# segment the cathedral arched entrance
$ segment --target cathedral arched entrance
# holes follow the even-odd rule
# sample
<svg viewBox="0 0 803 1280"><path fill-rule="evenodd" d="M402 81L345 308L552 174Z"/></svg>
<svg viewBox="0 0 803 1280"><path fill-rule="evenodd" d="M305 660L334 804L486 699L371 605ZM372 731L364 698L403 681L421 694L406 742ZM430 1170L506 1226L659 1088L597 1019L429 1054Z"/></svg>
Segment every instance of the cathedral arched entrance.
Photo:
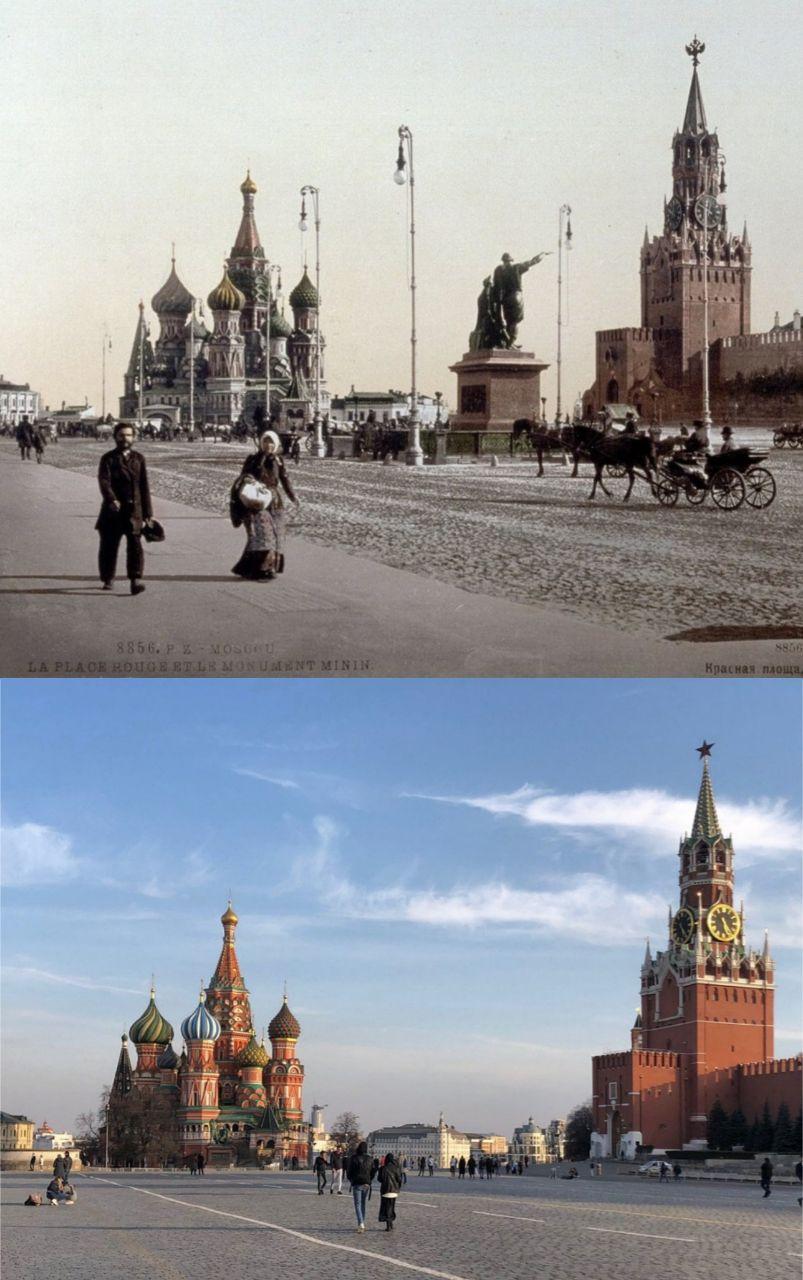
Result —
<svg viewBox="0 0 803 1280"><path fill-rule="evenodd" d="M608 383L606 399L610 403L619 403L619 386L617 378L611 378Z"/></svg>
<svg viewBox="0 0 803 1280"><path fill-rule="evenodd" d="M618 1158L621 1135L621 1116L620 1112L617 1108L610 1113L608 1119L608 1149L611 1157Z"/></svg>

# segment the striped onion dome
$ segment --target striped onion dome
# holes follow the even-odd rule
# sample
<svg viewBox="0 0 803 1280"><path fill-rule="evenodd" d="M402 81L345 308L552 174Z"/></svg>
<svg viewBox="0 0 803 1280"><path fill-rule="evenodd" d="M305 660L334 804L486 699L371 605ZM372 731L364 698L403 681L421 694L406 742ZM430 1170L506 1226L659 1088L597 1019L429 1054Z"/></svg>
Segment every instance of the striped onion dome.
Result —
<svg viewBox="0 0 803 1280"><path fill-rule="evenodd" d="M208 296L208 303L212 311L238 311L243 309L246 301L245 296L233 283L228 275L228 271L224 270L223 276L219 284Z"/></svg>
<svg viewBox="0 0 803 1280"><path fill-rule="evenodd" d="M135 1044L169 1044L174 1034L172 1026L163 1017L156 1006L154 989L151 987L149 1005L143 1013L131 1026L129 1030L130 1039Z"/></svg>
<svg viewBox="0 0 803 1280"><path fill-rule="evenodd" d="M169 1043L157 1060L157 1067L161 1069L174 1069L178 1066L179 1060L171 1044Z"/></svg>
<svg viewBox="0 0 803 1280"><path fill-rule="evenodd" d="M271 1041L279 1039L298 1039L301 1032L300 1024L290 1010L285 995L282 1007L269 1024L268 1032Z"/></svg>
<svg viewBox="0 0 803 1280"><path fill-rule="evenodd" d="M266 1066L270 1060L264 1045L257 1041L252 1027L249 1041L240 1052L237 1057L236 1062L239 1067Z"/></svg>
<svg viewBox="0 0 803 1280"><path fill-rule="evenodd" d="M216 1041L221 1033L221 1026L217 1019L206 1008L206 993L202 990L200 994L199 1004L193 1012L182 1022L181 1031L185 1041Z"/></svg>
<svg viewBox="0 0 803 1280"><path fill-rule="evenodd" d="M302 278L289 295L290 306L294 309L310 308L314 309L319 306L319 295L305 268Z"/></svg>

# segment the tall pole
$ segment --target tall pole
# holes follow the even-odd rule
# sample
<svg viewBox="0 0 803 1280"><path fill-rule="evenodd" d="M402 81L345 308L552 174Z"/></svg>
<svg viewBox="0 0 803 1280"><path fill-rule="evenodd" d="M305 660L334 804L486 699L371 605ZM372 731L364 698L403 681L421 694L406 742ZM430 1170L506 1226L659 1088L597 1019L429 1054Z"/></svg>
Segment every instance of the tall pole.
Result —
<svg viewBox="0 0 803 1280"><path fill-rule="evenodd" d="M413 136L408 126L402 125L398 130L399 146L394 180L400 185L405 184L405 142L409 167L410 209L410 268L411 318L411 388L408 445L406 457L407 466L423 466L424 456L420 441L420 428L418 408L416 368L416 349L417 345L416 324L415 226Z"/></svg>
<svg viewBox="0 0 803 1280"><path fill-rule="evenodd" d="M323 439L320 388L321 356L321 330L320 326L321 304L320 281L320 218L319 189L311 185L306 185L301 188L302 204L299 226L302 232L307 230L305 197L308 193L312 197L315 227L316 269L316 290L318 301L316 316L316 335L315 403L313 423L314 433L312 456L318 458L324 458L327 450Z"/></svg>
<svg viewBox="0 0 803 1280"><path fill-rule="evenodd" d="M141 299L139 306L140 315L139 324L139 385L138 408L138 432L141 437L143 427L143 394L144 372L144 304Z"/></svg>
<svg viewBox="0 0 803 1280"><path fill-rule="evenodd" d="M271 357L271 323L273 298L272 277L274 272L279 273L280 269L278 264L270 264L266 267L267 289L267 304L266 331L265 338L266 342L265 393L265 424L264 429L269 429L271 425L271 369L270 365ZM281 286L279 278L279 291Z"/></svg>
<svg viewBox="0 0 803 1280"><path fill-rule="evenodd" d="M708 203L706 189L703 202L703 256L704 260L703 269L704 288L703 297L703 325L704 329L703 342L702 380L703 403L702 410L704 427L707 435L712 425L709 396L709 300L708 277L709 258L708 251Z"/></svg>
<svg viewBox="0 0 803 1280"><path fill-rule="evenodd" d="M108 330L104 325L102 349L102 420L105 421L106 413L106 356L107 344L111 346Z"/></svg>
<svg viewBox="0 0 803 1280"><path fill-rule="evenodd" d="M571 213L571 207L567 204L560 206L559 215L559 243L558 266L558 307L557 330L557 388L556 411L556 425L560 425L561 411L561 383L562 361L562 259L564 233L563 235L564 216L568 219ZM571 235L570 223L568 223L567 236L567 243L570 239Z"/></svg>
<svg viewBox="0 0 803 1280"><path fill-rule="evenodd" d="M190 324L190 350L189 373L189 438L194 439L195 417L195 340L194 328L196 299L192 296L191 301Z"/></svg>

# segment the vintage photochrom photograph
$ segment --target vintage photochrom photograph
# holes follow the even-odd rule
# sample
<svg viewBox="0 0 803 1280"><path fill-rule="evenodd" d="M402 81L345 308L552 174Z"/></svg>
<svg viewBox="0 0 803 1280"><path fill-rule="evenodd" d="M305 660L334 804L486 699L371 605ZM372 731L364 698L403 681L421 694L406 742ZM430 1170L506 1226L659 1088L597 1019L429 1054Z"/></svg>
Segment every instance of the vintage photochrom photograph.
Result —
<svg viewBox="0 0 803 1280"><path fill-rule="evenodd" d="M803 243L800 218L800 14L789 4L602 4L599 0L353 4L315 0L301 8L255 3L10 2L5 15L3 254L7 320L0 363L0 478L4 516L2 674L13 677L472 676L793 676L801 674L800 528L803 485Z"/></svg>

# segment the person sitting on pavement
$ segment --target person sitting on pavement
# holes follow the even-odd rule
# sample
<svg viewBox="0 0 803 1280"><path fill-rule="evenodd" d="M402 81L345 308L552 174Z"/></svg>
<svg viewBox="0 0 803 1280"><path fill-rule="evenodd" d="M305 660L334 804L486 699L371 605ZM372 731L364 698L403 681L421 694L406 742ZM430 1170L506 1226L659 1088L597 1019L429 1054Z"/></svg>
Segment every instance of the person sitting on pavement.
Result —
<svg viewBox="0 0 803 1280"><path fill-rule="evenodd" d="M64 1182L63 1178L59 1176L54 1176L47 1188L46 1196L48 1201L55 1206L61 1203L66 1203L70 1204L74 1203L75 1197L74 1191L71 1185Z"/></svg>

